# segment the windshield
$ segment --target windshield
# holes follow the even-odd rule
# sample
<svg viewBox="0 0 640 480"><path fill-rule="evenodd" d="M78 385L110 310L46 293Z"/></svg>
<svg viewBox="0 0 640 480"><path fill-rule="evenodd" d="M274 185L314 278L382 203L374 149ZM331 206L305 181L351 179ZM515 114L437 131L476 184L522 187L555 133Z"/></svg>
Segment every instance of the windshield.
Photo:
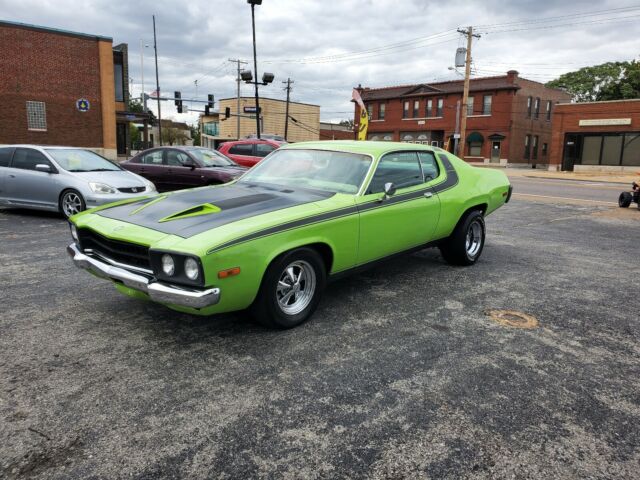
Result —
<svg viewBox="0 0 640 480"><path fill-rule="evenodd" d="M200 148L201 149L194 149L189 151L203 166L208 167L236 166L235 162L218 152L213 150Z"/></svg>
<svg viewBox="0 0 640 480"><path fill-rule="evenodd" d="M120 167L95 153L88 150L76 149L46 149L47 153L51 156L62 169L72 172L110 171L117 171L122 169Z"/></svg>
<svg viewBox="0 0 640 480"><path fill-rule="evenodd" d="M277 150L259 163L243 176L240 182L245 183L265 183L322 190L332 192L354 194L358 192L371 163L371 159L368 155L332 151L293 149Z"/></svg>

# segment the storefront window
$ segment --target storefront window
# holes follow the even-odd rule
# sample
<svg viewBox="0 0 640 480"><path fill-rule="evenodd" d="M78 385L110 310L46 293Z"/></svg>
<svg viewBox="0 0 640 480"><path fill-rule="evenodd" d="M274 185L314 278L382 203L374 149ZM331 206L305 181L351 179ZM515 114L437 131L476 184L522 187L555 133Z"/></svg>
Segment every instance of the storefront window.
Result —
<svg viewBox="0 0 640 480"><path fill-rule="evenodd" d="M620 165L620 157L623 137L620 135L605 135L604 138L602 152L602 156L601 165Z"/></svg>
<svg viewBox="0 0 640 480"><path fill-rule="evenodd" d="M595 165L599 164L600 152L602 141L602 136L585 136L583 140L583 144L581 162L582 165Z"/></svg>
<svg viewBox="0 0 640 480"><path fill-rule="evenodd" d="M469 156L481 156L481 154L482 142L470 142L469 145Z"/></svg>
<svg viewBox="0 0 640 480"><path fill-rule="evenodd" d="M622 160L622 165L627 166L640 166L640 133L633 133L631 134L626 134L624 140L624 148Z"/></svg>

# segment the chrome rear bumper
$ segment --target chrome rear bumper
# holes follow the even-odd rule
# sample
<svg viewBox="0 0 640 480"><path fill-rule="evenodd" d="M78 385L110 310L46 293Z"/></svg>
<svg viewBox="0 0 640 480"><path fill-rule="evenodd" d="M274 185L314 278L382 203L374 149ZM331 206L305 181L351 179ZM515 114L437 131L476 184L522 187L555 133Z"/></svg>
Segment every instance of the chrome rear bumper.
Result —
<svg viewBox="0 0 640 480"><path fill-rule="evenodd" d="M76 267L90 271L100 277L120 282L126 286L146 293L152 301L194 308L202 308L217 304L221 293L219 288L213 288L202 290L198 290L161 283L152 278L112 265L93 257L86 255L78 249L77 245L73 243L66 248Z"/></svg>

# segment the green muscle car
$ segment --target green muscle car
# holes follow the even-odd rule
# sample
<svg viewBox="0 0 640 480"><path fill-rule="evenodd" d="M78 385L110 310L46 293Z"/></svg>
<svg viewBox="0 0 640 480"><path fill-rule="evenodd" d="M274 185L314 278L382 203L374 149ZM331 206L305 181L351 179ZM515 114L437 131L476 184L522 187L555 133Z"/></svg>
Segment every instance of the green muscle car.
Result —
<svg viewBox="0 0 640 480"><path fill-rule="evenodd" d="M497 170L475 168L440 148L423 145L381 142L325 141L291 144L281 147L233 183L126 200L79 213L70 219L73 240L67 249L76 266L113 281L117 289L128 296L156 301L178 311L204 315L248 309L255 318L270 327L289 328L304 322L315 310L327 281L402 252L438 246L445 260L454 265L472 265L482 254L485 238L484 217L509 201L512 189L505 174Z"/></svg>

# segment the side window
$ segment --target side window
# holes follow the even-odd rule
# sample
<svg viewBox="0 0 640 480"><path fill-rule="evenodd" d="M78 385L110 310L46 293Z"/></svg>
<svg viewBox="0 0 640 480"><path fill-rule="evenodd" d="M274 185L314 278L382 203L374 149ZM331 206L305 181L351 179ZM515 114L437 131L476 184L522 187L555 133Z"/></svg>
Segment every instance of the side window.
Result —
<svg viewBox="0 0 640 480"><path fill-rule="evenodd" d="M253 145L251 144L237 144L233 146L232 146L229 151L230 154L243 155L253 156Z"/></svg>
<svg viewBox="0 0 640 480"><path fill-rule="evenodd" d="M433 152L418 152L418 155L424 176L426 182L427 182L436 178L439 176L439 168Z"/></svg>
<svg viewBox="0 0 640 480"><path fill-rule="evenodd" d="M167 164L170 166L181 166L185 163L188 162L189 158L187 154L183 152L176 150L167 150Z"/></svg>
<svg viewBox="0 0 640 480"><path fill-rule="evenodd" d="M4 148L0 148L0 167L5 167L9 166L9 165L13 152L14 149L10 147L6 147Z"/></svg>
<svg viewBox="0 0 640 480"><path fill-rule="evenodd" d="M44 164L52 166L48 159L41 153L35 150L29 149L19 148L15 150L13 158L12 167L27 170L35 170L36 164Z"/></svg>
<svg viewBox="0 0 640 480"><path fill-rule="evenodd" d="M264 157L266 156L274 150L275 150L275 147L271 145L267 144L256 144L256 156L260 157Z"/></svg>
<svg viewBox="0 0 640 480"><path fill-rule="evenodd" d="M162 165L163 161L162 156L164 155L163 154L162 150L157 150L152 152L151 152L143 156L141 160L141 163L147 164L158 165Z"/></svg>
<svg viewBox="0 0 640 480"><path fill-rule="evenodd" d="M380 160L367 192L368 194L379 193L383 192L385 183L392 182L398 190L400 189L421 184L423 181L422 173L416 152L394 152L386 155Z"/></svg>

